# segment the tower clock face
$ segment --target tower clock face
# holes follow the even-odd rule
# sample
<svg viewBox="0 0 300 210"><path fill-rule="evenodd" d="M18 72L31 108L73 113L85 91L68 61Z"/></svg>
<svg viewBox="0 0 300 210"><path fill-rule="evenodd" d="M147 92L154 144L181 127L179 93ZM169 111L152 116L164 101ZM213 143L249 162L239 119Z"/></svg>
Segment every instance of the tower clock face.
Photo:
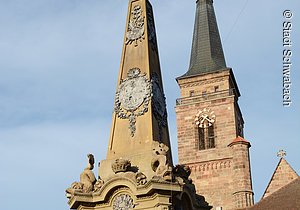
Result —
<svg viewBox="0 0 300 210"><path fill-rule="evenodd" d="M216 116L212 110L208 108L204 108L201 112L200 110L196 116L195 121L196 125L200 127L201 128L206 128L211 126L215 123L216 117Z"/></svg>
<svg viewBox="0 0 300 210"><path fill-rule="evenodd" d="M148 84L143 77L135 77L137 78L132 78L128 80L123 82L120 86L119 96L119 100L123 109L130 111L136 110L137 108L141 106L147 96L147 95L149 91Z"/></svg>

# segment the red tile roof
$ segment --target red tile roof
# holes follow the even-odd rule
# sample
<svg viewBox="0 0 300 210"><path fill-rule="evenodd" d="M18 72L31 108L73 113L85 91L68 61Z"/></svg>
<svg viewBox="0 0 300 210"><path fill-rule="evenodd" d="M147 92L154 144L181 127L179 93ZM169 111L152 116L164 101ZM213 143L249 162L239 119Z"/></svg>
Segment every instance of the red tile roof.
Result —
<svg viewBox="0 0 300 210"><path fill-rule="evenodd" d="M231 142L228 146L231 146L235 144L239 144L240 143L249 145L250 148L251 146L250 142L239 136Z"/></svg>

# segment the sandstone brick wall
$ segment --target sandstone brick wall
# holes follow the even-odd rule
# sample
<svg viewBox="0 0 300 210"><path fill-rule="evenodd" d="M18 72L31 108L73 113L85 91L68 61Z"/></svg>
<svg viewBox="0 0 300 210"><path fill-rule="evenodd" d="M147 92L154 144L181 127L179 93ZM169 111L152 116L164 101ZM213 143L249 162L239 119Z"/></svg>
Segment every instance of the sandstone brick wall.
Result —
<svg viewBox="0 0 300 210"><path fill-rule="evenodd" d="M288 184L299 177L298 175L292 168L284 158L281 158L275 171L267 188L263 196L263 198L265 198L275 192Z"/></svg>
<svg viewBox="0 0 300 210"><path fill-rule="evenodd" d="M238 141L231 144L232 151L234 155L233 161L234 185L234 199L235 207L240 208L251 206L254 204L253 194L252 189L252 184L251 175L250 164L249 151L248 149L251 143L240 140L242 141Z"/></svg>
<svg viewBox="0 0 300 210"><path fill-rule="evenodd" d="M239 118L243 125L243 119L237 102L238 98L237 89L234 85L233 80L229 71L223 71L194 77L181 79L178 82L181 92L181 97L177 102L176 111L178 135L178 152L179 162L190 166L192 171L191 177L196 185L196 189L199 194L203 195L210 204L215 209L220 206L224 210L236 209L236 205L253 205L249 203L253 198L248 146L244 145L240 147L237 145L231 147L227 146L238 136L237 125L237 119ZM214 124L215 134L215 148L204 150L198 150L198 129L195 123L195 115L205 108L209 108L217 116Z"/></svg>

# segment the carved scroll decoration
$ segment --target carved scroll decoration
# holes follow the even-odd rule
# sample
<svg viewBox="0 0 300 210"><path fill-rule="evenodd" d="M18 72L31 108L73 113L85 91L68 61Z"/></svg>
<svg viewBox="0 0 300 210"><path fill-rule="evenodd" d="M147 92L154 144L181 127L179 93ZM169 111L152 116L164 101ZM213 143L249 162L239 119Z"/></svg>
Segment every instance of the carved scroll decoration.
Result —
<svg viewBox="0 0 300 210"><path fill-rule="evenodd" d="M154 115L158 123L159 129L159 134L161 139L162 133L162 128L166 127L167 125L167 115L166 102L166 98L163 92L163 90L160 84L159 78L158 78L157 74L154 74L152 77L153 97L152 106Z"/></svg>
<svg viewBox="0 0 300 210"><path fill-rule="evenodd" d="M153 50L156 51L157 51L157 42L155 26L154 18L153 13L152 7L150 3L148 1L147 4L147 14L148 22L147 20L148 26L148 38L151 44Z"/></svg>
<svg viewBox="0 0 300 210"><path fill-rule="evenodd" d="M131 13L126 34L126 45L134 43L135 48L137 45L138 47L138 42L142 42L142 41L145 37L144 38L145 32L144 21L145 17L144 17L142 9L140 5L135 5Z"/></svg>
<svg viewBox="0 0 300 210"><path fill-rule="evenodd" d="M136 178L136 182L138 186L141 186L146 184L147 183L147 179L146 175L141 172L137 172L139 173L136 173L136 177L134 178Z"/></svg>

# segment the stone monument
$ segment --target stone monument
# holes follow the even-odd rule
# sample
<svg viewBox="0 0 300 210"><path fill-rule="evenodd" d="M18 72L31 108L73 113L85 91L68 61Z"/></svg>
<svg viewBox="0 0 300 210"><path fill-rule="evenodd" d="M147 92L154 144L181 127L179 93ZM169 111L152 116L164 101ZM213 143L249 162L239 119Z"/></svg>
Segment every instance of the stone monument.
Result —
<svg viewBox="0 0 300 210"><path fill-rule="evenodd" d="M162 82L153 12L149 0L129 0L128 14L116 96L108 150L106 159L100 162L97 180L92 170L94 166L94 155L88 154L88 166L80 176L80 182L75 182L66 190L69 205L71 209L86 210L137 210L141 209L170 210L202 210L211 209L203 196L197 195L192 181L189 177L191 172L188 166L181 165L173 166L168 128L166 105Z"/></svg>

